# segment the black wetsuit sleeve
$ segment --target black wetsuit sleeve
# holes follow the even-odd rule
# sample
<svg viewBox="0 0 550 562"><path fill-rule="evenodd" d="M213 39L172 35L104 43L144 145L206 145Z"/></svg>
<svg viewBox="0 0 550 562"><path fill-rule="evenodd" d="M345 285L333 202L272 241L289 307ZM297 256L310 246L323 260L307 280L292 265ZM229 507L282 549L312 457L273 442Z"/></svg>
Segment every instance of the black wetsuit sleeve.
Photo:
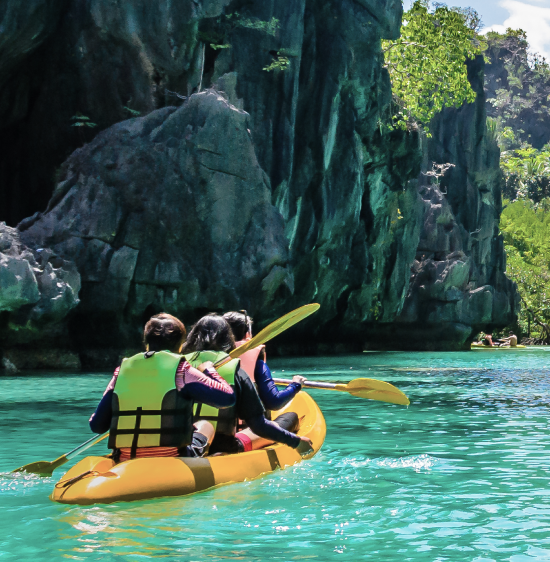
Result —
<svg viewBox="0 0 550 562"><path fill-rule="evenodd" d="M256 389L255 385L243 369L239 368L235 376L235 382L234 380L236 399L236 413L238 418L246 420L264 415L265 411L264 407Z"/></svg>
<svg viewBox="0 0 550 562"><path fill-rule="evenodd" d="M107 431L110 429L112 417L112 401L114 390L110 388L104 395L94 413L89 420L89 424L92 431L99 434Z"/></svg>
<svg viewBox="0 0 550 562"><path fill-rule="evenodd" d="M282 428L277 424L266 419L264 415L246 419L246 421L252 431L259 436L273 441L282 443L296 449L300 443L300 438L296 435Z"/></svg>
<svg viewBox="0 0 550 562"><path fill-rule="evenodd" d="M258 360L256 364L254 375L255 380L258 387L258 393L265 407L269 410L278 410L284 407L301 389L301 385L297 383L293 382L283 389L279 390L273 380L270 369L264 361Z"/></svg>

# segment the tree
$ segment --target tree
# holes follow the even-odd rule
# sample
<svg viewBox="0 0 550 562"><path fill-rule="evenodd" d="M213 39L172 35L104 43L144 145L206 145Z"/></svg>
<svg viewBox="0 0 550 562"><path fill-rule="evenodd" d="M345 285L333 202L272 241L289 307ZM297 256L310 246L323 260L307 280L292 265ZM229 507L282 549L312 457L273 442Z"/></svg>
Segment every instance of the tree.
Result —
<svg viewBox="0 0 550 562"><path fill-rule="evenodd" d="M418 0L404 15L400 38L395 41L383 41L382 46L385 59L385 65L389 72L395 101L397 109L394 113L394 124L403 128L420 125L429 133L429 124L434 115L447 107L459 107L465 102L473 102L476 96L468 80L467 74L466 61L482 53L485 45L476 32L480 24L479 16L471 9L465 11L457 8L448 8L445 4L436 3L434 11L430 12L430 2Z"/></svg>
<svg viewBox="0 0 550 562"><path fill-rule="evenodd" d="M504 238L507 260L506 275L517 283L521 299L522 307L518 320L521 330L526 333L529 322L533 322L540 337L546 343L550 342L550 241L547 236L550 226L550 200L544 199L537 205L529 200L519 200L506 206L501 216L500 228Z"/></svg>
<svg viewBox="0 0 550 562"><path fill-rule="evenodd" d="M501 153L501 168L504 174L505 183L503 192L505 196L512 199L528 199L535 203L539 203L550 196L550 142L539 151L525 142L521 147L514 150L506 150Z"/></svg>

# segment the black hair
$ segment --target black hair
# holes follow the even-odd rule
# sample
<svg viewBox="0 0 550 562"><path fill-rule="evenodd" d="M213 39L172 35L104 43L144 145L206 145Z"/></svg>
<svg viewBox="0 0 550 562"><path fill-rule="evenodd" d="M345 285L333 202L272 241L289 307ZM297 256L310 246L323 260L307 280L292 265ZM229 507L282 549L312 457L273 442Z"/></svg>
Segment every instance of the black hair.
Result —
<svg viewBox="0 0 550 562"><path fill-rule="evenodd" d="M228 352L234 348L235 344L235 340L230 325L223 317L216 314L210 314L200 319L191 329L184 347L183 352L187 353L207 350Z"/></svg>
<svg viewBox="0 0 550 562"><path fill-rule="evenodd" d="M229 323L236 341L243 341L247 333L251 331L253 319L244 311L235 311L224 313L223 318Z"/></svg>
<svg viewBox="0 0 550 562"><path fill-rule="evenodd" d="M146 324L144 330L144 344L149 346L149 351L159 351L168 350L175 353L178 353L182 344L185 340L186 334L186 330L184 325L178 318L166 313L161 313L151 317Z"/></svg>

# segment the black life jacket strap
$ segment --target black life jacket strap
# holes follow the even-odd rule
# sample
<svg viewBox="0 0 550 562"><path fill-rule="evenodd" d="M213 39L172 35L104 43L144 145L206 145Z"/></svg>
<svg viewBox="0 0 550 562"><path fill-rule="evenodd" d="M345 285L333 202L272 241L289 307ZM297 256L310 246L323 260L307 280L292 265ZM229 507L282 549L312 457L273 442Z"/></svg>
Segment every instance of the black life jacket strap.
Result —
<svg viewBox="0 0 550 562"><path fill-rule="evenodd" d="M132 459L136 458L137 451L137 447L140 431L141 418L142 414L142 407L137 407L136 418L135 425L133 433L134 434L132 442L130 458ZM120 411L119 414L120 416Z"/></svg>
<svg viewBox="0 0 550 562"><path fill-rule="evenodd" d="M154 435L152 434L165 435L177 434L181 433L181 428L139 428L138 434L143 435ZM133 429L116 429L110 433L118 435L133 435L135 432L135 428Z"/></svg>

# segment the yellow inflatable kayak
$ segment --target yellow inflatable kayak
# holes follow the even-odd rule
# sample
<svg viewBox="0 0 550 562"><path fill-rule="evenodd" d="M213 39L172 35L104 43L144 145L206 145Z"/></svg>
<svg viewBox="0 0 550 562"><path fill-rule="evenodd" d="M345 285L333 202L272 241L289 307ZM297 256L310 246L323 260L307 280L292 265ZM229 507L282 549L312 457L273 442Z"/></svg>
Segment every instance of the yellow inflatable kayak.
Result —
<svg viewBox="0 0 550 562"><path fill-rule="evenodd" d="M187 495L219 485L253 479L277 469L291 466L303 460L297 451L285 445L277 444L258 450L234 455L200 458L146 458L129 460L116 464L108 457L94 456L86 457L69 470L56 485L50 497L54 501L62 503L86 505L98 503L139 500L158 497ZM307 436L313 441L313 451L305 458L311 458L319 451L325 439L326 427L324 417L314 400L307 393L301 392L283 409L275 413L274 417L286 411L296 412L300 418L300 429L297 434Z"/></svg>
<svg viewBox="0 0 550 562"><path fill-rule="evenodd" d="M505 350L513 350L526 349L526 345L508 346L504 346L500 347L496 346L488 346L481 344L473 343L472 342L471 347L472 350L477 349L481 349L490 351Z"/></svg>

